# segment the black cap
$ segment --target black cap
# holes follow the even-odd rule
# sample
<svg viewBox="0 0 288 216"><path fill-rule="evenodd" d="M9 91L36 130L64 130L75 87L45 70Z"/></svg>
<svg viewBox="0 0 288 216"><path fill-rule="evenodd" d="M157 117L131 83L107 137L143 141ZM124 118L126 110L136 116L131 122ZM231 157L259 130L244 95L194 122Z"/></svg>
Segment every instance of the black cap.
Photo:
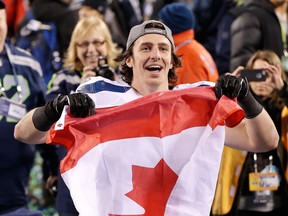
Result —
<svg viewBox="0 0 288 216"><path fill-rule="evenodd" d="M155 20L147 20L140 24L135 26L131 28L127 41L126 48L127 51L131 45L140 37L147 34L159 34L164 36L170 41L172 48L172 50L175 50L174 43L171 30L163 23L159 21Z"/></svg>
<svg viewBox="0 0 288 216"><path fill-rule="evenodd" d="M83 6L88 6L98 11L103 15L104 15L106 10L108 6L108 1L106 0L84 0L82 3Z"/></svg>
<svg viewBox="0 0 288 216"><path fill-rule="evenodd" d="M1 0L0 1L0 9L5 9L5 5L3 1Z"/></svg>

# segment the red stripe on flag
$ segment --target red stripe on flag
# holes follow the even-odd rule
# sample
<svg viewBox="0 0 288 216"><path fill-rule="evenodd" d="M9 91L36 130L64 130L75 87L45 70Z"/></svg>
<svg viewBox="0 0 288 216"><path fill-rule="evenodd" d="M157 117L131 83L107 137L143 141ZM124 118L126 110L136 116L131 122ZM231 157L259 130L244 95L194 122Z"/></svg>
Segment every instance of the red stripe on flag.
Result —
<svg viewBox="0 0 288 216"><path fill-rule="evenodd" d="M99 144L108 141L121 139L147 136L160 138L178 133L186 129L194 127L210 125L212 129L219 125L235 126L244 118L244 111L233 101L224 96L218 101L215 95L212 87L203 86L194 88L169 91L159 92L142 97L120 106L107 109L96 110L97 114L83 119L73 118L69 115L66 116L64 129L56 131L52 128L46 142L63 145L69 150L67 157L73 157L72 164L68 165L63 171L75 166L78 160L88 151Z"/></svg>

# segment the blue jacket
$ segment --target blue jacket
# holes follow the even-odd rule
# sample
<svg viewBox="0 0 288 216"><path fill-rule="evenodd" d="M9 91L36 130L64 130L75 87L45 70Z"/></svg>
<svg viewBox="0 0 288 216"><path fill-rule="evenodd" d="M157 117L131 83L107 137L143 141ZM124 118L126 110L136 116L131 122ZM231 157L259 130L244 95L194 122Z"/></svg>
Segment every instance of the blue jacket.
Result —
<svg viewBox="0 0 288 216"><path fill-rule="evenodd" d="M0 213L8 212L26 205L28 200L26 189L27 185L28 185L29 173L34 161L35 146L22 143L14 138L14 128L17 122L17 120L0 115L0 168L1 177L0 180ZM22 98L20 102L26 105L28 111L37 106L42 106L45 102L45 98L46 86L42 77L42 72L39 63L34 60L31 56L24 51L16 48L7 40L4 49L0 54L0 81L6 90L5 93L9 99L18 102L19 92L17 92L17 83L22 89Z"/></svg>

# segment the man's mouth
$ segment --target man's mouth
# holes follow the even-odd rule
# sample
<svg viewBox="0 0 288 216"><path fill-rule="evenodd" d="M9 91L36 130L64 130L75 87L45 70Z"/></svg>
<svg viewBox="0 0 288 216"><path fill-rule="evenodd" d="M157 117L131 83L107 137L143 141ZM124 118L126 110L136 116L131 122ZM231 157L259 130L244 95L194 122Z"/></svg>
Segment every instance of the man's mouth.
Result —
<svg viewBox="0 0 288 216"><path fill-rule="evenodd" d="M152 72L157 71L159 71L163 68L161 66L153 65L154 66L150 66L146 67L147 70Z"/></svg>

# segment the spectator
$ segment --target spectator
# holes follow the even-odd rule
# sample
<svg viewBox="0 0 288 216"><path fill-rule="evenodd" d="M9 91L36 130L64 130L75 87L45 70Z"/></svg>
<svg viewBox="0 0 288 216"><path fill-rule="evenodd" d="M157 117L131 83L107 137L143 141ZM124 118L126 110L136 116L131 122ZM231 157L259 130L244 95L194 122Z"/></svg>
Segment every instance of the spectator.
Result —
<svg viewBox="0 0 288 216"><path fill-rule="evenodd" d="M235 0L194 0L193 6L192 8L195 15L196 20L195 29L195 39L205 47L209 52L215 61L216 42L217 38L218 31L218 27L221 20L228 10L235 7Z"/></svg>
<svg viewBox="0 0 288 216"><path fill-rule="evenodd" d="M59 45L60 53L61 58L63 58L69 44L72 32L79 18L78 15L78 10L70 9L70 1L62 0L30 0L29 6L36 20L43 22L50 22L55 23L57 28ZM23 21L20 25L19 29L26 24L25 17Z"/></svg>
<svg viewBox="0 0 288 216"><path fill-rule="evenodd" d="M281 27L282 36L283 46L283 50L284 48L283 54L281 58L282 65L284 72L288 73L288 45L287 41L288 35L288 15L287 11L288 7L288 1L282 1L282 4L275 8L275 11L280 23Z"/></svg>
<svg viewBox="0 0 288 216"><path fill-rule="evenodd" d="M35 19L32 11L28 10L25 15L25 18L21 24L21 28L19 28L19 33L16 38L14 44L18 47L25 50L31 54L40 64L43 72L43 76L46 84L48 83L54 73L58 72L62 67L62 61L60 53L59 45L58 34L57 28L54 22L41 22Z"/></svg>
<svg viewBox="0 0 288 216"><path fill-rule="evenodd" d="M106 73L100 75L104 76L107 74L105 78L116 79L116 73L113 74L116 64L113 60L121 51L120 49L116 48L116 44L114 44L107 26L98 16L82 18L77 24L73 32L67 54L64 60L64 69L55 74L50 82L49 89L47 93L47 97L50 101L60 95L74 93L80 83L85 81L88 77L99 75L96 71L99 71L99 56L106 56L110 69L104 65L102 66ZM58 191L56 201L56 208L60 216L73 215L77 215L79 214L75 208L68 189L60 175L58 177ZM58 146L58 150L59 160L62 160L66 155L66 149L62 146ZM53 185L53 181L49 184Z"/></svg>
<svg viewBox="0 0 288 216"><path fill-rule="evenodd" d="M170 4L174 2L178 2L178 0L157 0L159 1L151 0L145 0L142 7L143 9L144 20L158 20L159 18L159 12L165 5ZM191 1L190 2L191 4Z"/></svg>
<svg viewBox="0 0 288 216"><path fill-rule="evenodd" d="M142 18L139 14L140 12L137 13L131 2L129 0L121 1L115 0L110 3L106 0L84 0L81 7L79 11L79 16L81 20L83 17L94 16L92 15L99 16L105 21L109 28L113 39L118 45L121 48L125 48L126 40L131 24L132 26L141 22Z"/></svg>
<svg viewBox="0 0 288 216"><path fill-rule="evenodd" d="M240 65L244 66L252 55L252 54L258 50L270 50L274 52L281 58L283 51L283 46L281 29L279 21L275 12L275 7L278 7L284 0L279 1L277 0L246 0L244 4L246 8L245 13L243 13L234 20L232 24L231 31L231 56L230 71L232 71Z"/></svg>
<svg viewBox="0 0 288 216"><path fill-rule="evenodd" d="M74 139L67 140L63 136L69 135L64 132L60 137L66 140L56 141L70 148L69 155L74 154L82 155L86 153L77 148L85 146L82 150L88 147L91 154L93 149L96 155L91 155L90 159L96 159L99 163L90 166L89 160L84 162L83 175L75 175L75 178L69 175L78 174L71 169L66 170L66 180L73 184L68 184L76 206L80 214L83 212L93 214L109 214L112 210L112 214L121 214L127 212L137 212L133 215L143 214L144 211L152 210L151 215L163 215L166 208L178 215L183 215L183 206L186 214L190 209L194 209L197 214L205 214L209 213L214 191L214 183L210 184L209 191L199 189L196 184L192 192L185 190L185 185L178 185L177 190L185 192L186 196L178 192L178 196L172 202L172 206L167 206L167 201L170 195L168 187L169 181L169 176L163 179L163 175L167 170L171 171L169 166L160 166L160 172L148 169L149 180L153 178L152 185L144 179L142 173L146 172L146 170L137 174L137 179L139 179L144 183L145 187L140 186L140 190L145 194L144 198L136 192L136 197L140 200L139 204L148 203L147 209L138 206L133 209L129 208L136 203L130 199L128 194L119 191L119 187L125 183L124 187L132 185L131 173L124 178L129 178L128 182L123 178L122 171L113 166L113 176L115 173L118 178L112 178L111 173L105 172L107 168L107 161L115 163L114 165L126 163L128 159L124 153L122 146L112 144L110 148L116 148L115 150L119 157L112 155L105 151L106 146L99 145L99 141L109 138L99 131L95 131L97 134L90 136L85 136L85 131L81 132L79 137L82 142L74 146ZM127 91L130 102L118 108L125 106L125 116L117 114L103 111L103 118L107 119L107 125L113 124L114 131L109 131L108 134L115 134L121 125L115 124L114 119L119 117L123 121L126 115L129 119L127 121L127 126L134 121L130 119L133 114L141 114L136 111L148 113L164 112L169 106L162 104L159 107L158 101L154 101L162 95L179 94L177 100L179 107L186 107L185 103L181 103L178 99L182 98L181 90L169 91L169 87L173 87L177 77L173 69L181 66L181 62L178 56L174 52L175 49L171 31L168 27L159 21L149 20L132 28L128 38L125 52L116 58L116 62L120 62L123 79L128 83L119 88L119 82L109 82L108 86L114 90L117 89L121 92ZM254 98L250 92L246 80L230 75L226 75L219 78L215 85L215 88L210 88L209 92L214 102L209 101L210 105L217 103L216 97L224 99L230 105L239 108L237 104L227 98L238 98L239 104L245 112L246 119L242 121L236 126L232 128L224 127L224 119L220 126L214 125L216 128L205 128L214 132L219 132L219 140L224 146L224 138L226 145L235 148L259 152L266 151L276 148L279 137L271 119L264 109ZM14 132L16 138L29 143L41 142L45 141L49 130L54 123L59 119L65 105L70 104L70 116L85 118L84 117L90 116L90 120L94 120L95 106L99 101L95 100L95 103L86 93L76 93L66 96L62 95L47 103L45 106L37 108L27 114L17 125ZM166 133L162 130L169 131L176 127L172 124L180 121L179 114L176 108L175 116L171 115L168 120L171 127L161 124L160 130L155 128L152 133L159 133L161 137ZM170 142L165 142L165 147L161 144L157 146L158 140L154 151L151 149L147 155L164 157ZM159 116L155 116L150 124L144 125L149 120L145 114L142 119L143 125L145 129L138 132L143 135L154 123L159 124ZM148 107L137 106L137 110L133 109L127 110L129 105L139 102L141 106L141 102L153 101L149 110ZM90 86L90 92L97 90L93 85L93 81L100 80L95 78L86 83L83 83L82 88L87 90ZM182 172L187 163L182 164L178 162L184 155L178 155L170 161L174 161L176 167L183 166L178 172ZM182 175L183 179L175 179L178 181L184 180L183 183L191 183L197 177L190 173L188 179ZM209 185L211 181L216 183L215 178L211 179L206 174L202 175L197 173L206 179L203 183ZM86 119L78 120L74 118L72 120L85 130L82 126ZM201 151L201 161L205 164L205 168L209 168L206 163L208 158L203 157L204 151ZM188 131L182 135L190 138L196 135ZM207 116L211 114L212 110L205 112L201 119L207 119ZM213 113L214 120L219 121L218 117L224 113ZM95 145L91 146L83 145L91 142L96 142L99 148L95 149ZM125 127L126 134L133 130L137 131L137 127L131 127L131 124L127 133L127 128ZM138 144L137 139L133 139L132 143L136 151ZM156 200L161 200L161 206L156 202L150 201L150 197L156 198ZM196 197L201 199L200 205L193 205ZM207 101L203 98L198 97L195 101L206 103ZM216 178L217 176L218 164L213 170ZM73 160L73 167L82 169ZM87 174L90 178L91 182L86 184ZM114 196L114 193L120 192L122 196ZM218 152L219 160L222 151L222 147ZM194 122L194 116L200 116L196 114L192 116L193 120L188 122ZM186 111L191 112L191 107L187 107ZM180 144L178 139L176 138L177 147ZM177 208L182 200L184 204ZM103 150L103 154L99 153L98 149ZM155 188L156 197L152 196ZM103 175L100 175L98 171L103 171ZM226 114L226 109L220 109ZM93 121L93 127L98 125L99 121L95 125ZM132 182L136 187L138 182ZM210 145L209 150L213 147L215 145ZM146 188L149 192L146 197ZM192 91L190 87L186 92ZM103 78L100 83L105 83ZM173 147L170 151L177 150ZM138 157L133 154L133 159ZM190 155L188 160L195 155ZM175 152L169 152L170 156ZM145 160L150 161L149 156ZM193 163L194 168L198 166ZM174 105L170 110L174 110ZM188 125L183 125L186 129ZM75 135L79 133L75 130ZM152 147L154 137L152 137ZM157 182L155 186L154 178ZM158 190L158 185L162 186ZM204 193L199 196L199 192ZM168 102L175 101L170 99ZM109 105L102 101L106 106ZM201 136L200 140L205 139ZM93 177L88 174L92 173ZM213 151L213 159L215 153ZM79 189L79 193L75 192ZM89 192L89 196L85 195Z"/></svg>
<svg viewBox="0 0 288 216"><path fill-rule="evenodd" d="M175 45L175 50L177 55L181 56L182 63L182 67L176 70L178 77L178 84L183 83L190 83L204 80L209 81L215 82L218 77L218 73L217 68L214 61L208 51L198 42L194 38L194 34L195 20L194 15L191 9L184 3L172 3L166 5L161 9L159 13L159 17L163 23L167 25L171 30Z"/></svg>
<svg viewBox="0 0 288 216"><path fill-rule="evenodd" d="M8 27L8 34L9 38L14 39L18 28L18 26L24 17L28 6L28 2L25 0L3 0L6 6L6 10Z"/></svg>
<svg viewBox="0 0 288 216"><path fill-rule="evenodd" d="M217 66L219 74L220 75L222 75L230 71L230 67L231 45L231 27L234 20L243 12L245 12L245 6L244 6L242 1L241 0L237 0L237 5L235 2L235 6L226 11L219 22L216 40L215 55L215 62Z"/></svg>
<svg viewBox="0 0 288 216"><path fill-rule="evenodd" d="M0 126L1 130L0 137L0 159L1 157L0 168L1 175L0 182L0 215L35 216L41 216L41 213L28 210L27 204L28 202L27 189L29 177L29 173L33 165L35 150L35 146L28 146L14 138L13 134L15 125L24 115L28 111L35 107L45 103L45 94L46 90L43 78L41 77L42 73L39 63L34 60L31 56L24 52L13 46L7 35L7 27L5 7L3 1L0 1L0 51L1 55L0 72L0 84L1 88L0 93L1 108L0 109Z"/></svg>
<svg viewBox="0 0 288 216"><path fill-rule="evenodd" d="M287 143L280 142L278 148L264 153L246 152L235 150L225 147L223 155L216 193L216 198L212 207L212 215L229 215L250 216L255 215L259 216L270 215L287 215L288 211L287 204L288 200L287 181L285 177L285 171L287 171ZM283 135L284 131L286 137L286 130L282 131L282 125L281 114L283 110L288 104L287 98L288 96L287 82L283 71L281 67L281 62L278 56L273 51L258 51L252 55L247 64L246 69L264 69L266 72L266 81L248 81L251 91L255 97L265 108L271 117L277 129L279 136ZM253 176L250 175L256 172L260 175L254 181L259 181L262 175L263 183L264 184L258 186L258 189L262 187L259 191L252 189L251 180ZM268 173L270 173L271 177L263 178ZM236 75L240 75L239 70ZM288 124L285 121L285 126ZM269 186L269 180L271 185Z"/></svg>

